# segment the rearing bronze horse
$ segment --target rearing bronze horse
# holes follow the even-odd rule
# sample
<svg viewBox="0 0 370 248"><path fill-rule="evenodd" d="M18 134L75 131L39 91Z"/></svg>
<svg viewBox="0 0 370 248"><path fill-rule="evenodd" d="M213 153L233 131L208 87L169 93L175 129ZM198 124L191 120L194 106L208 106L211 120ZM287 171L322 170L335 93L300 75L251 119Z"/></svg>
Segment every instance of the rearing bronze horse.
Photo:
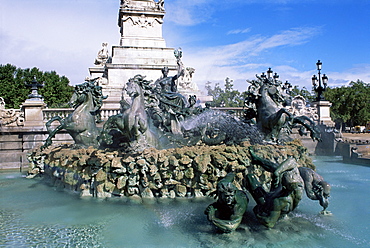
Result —
<svg viewBox="0 0 370 248"><path fill-rule="evenodd" d="M76 145L86 147L91 146L98 147L99 144L97 138L99 134L99 131L96 125L95 116L92 114L97 112L96 102L100 100L95 98L100 94L95 93L101 89L99 87L94 85L94 82L87 82L75 86L75 90L69 103L75 110L65 118L59 116L55 116L48 121L46 125L49 135L41 149L45 149L52 144L52 140L58 132L64 129L71 135ZM58 121L61 124L54 129L53 130L51 125L54 121Z"/></svg>
<svg viewBox="0 0 370 248"><path fill-rule="evenodd" d="M127 84L126 89L127 94L131 97L131 104L124 110L122 114L111 116L104 125L99 139L109 145L112 145L114 141L112 134L111 135L112 130L120 132L120 142L129 144L131 146L142 146L135 148L142 149L148 147L157 147L158 143L157 139L151 131L149 126L148 117L146 112L142 84L145 81L143 76L137 75L133 78L131 78Z"/></svg>
<svg viewBox="0 0 370 248"><path fill-rule="evenodd" d="M256 120L258 127L265 136L265 141L273 141L275 142L280 140L282 130L285 129L288 135L295 124L301 125L310 132L311 139L320 141L320 132L314 122L309 118L305 116L295 116L288 111L283 105L285 101L281 91L280 83L266 78L256 77L260 80L258 82L254 82L253 86L255 91L250 93L251 96L248 100L248 104L252 104L255 105L256 116Z"/></svg>

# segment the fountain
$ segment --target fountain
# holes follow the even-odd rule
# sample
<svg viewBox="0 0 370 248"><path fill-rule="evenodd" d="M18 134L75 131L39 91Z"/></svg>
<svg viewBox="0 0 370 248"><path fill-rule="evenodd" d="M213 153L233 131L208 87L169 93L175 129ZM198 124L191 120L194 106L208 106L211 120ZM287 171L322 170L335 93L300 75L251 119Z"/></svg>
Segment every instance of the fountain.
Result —
<svg viewBox="0 0 370 248"><path fill-rule="evenodd" d="M229 114L195 106L196 96L190 96L189 100L177 92L176 81L184 72L181 50L175 50L178 67L176 76L168 76L168 70L164 68L162 77L154 82L141 75L137 75L128 80L125 90L130 99L123 99L121 113L110 117L100 131L95 124L100 121L98 113L104 98L101 87L91 80L75 87L75 91L70 101L76 110L66 118L54 117L46 124L50 134L45 143L40 149L33 150L29 157L31 167L28 178L40 174L51 180L53 184L60 188L66 188L83 196L102 198L112 197L134 199L139 202L145 199L199 197L218 196L218 201L208 207L206 213L209 219L216 227L224 232L234 231L240 225L249 200L246 195L248 191L258 205L253 210L259 222L269 228L274 227L277 222L297 207L302 198L304 189L311 200L318 200L323 208L322 214L330 214L327 210L330 188L317 173L305 147L297 140L291 140L287 134L297 124L310 131L312 139L319 140L319 134L312 120L303 116L296 117L283 107L282 100L284 96L281 82L270 77L260 78L252 83L253 89L247 99L246 116L244 122ZM61 129L66 129L76 142L72 145L52 146L52 139ZM52 130L51 123L57 119L61 124ZM220 220L226 221L236 221L234 225L220 224ZM256 116L257 125L252 125L249 116ZM241 207L235 203L241 201Z"/></svg>

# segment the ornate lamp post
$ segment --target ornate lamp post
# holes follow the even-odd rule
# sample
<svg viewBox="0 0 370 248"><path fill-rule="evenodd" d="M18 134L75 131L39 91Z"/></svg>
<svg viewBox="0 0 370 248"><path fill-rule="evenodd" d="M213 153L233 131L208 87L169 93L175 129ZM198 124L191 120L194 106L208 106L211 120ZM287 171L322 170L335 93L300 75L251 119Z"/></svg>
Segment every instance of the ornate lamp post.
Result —
<svg viewBox="0 0 370 248"><path fill-rule="evenodd" d="M270 67L269 69L268 67L267 76L268 79L272 78L273 72Z"/></svg>
<svg viewBox="0 0 370 248"><path fill-rule="evenodd" d="M312 82L314 90L317 94L316 101L325 101L324 95L322 94L326 91L328 78L324 73L321 77L322 62L319 59L318 62L316 64L318 72L318 77L315 75L313 75L312 80Z"/></svg>
<svg viewBox="0 0 370 248"><path fill-rule="evenodd" d="M35 76L31 82L26 84L26 86L31 88L32 91L30 95L28 95L29 99L40 99L44 98L42 96L38 94L38 89L43 87L44 86L43 83L39 83L36 79L36 77Z"/></svg>
<svg viewBox="0 0 370 248"><path fill-rule="evenodd" d="M35 76L31 82L26 82L26 86L30 88L31 88L32 92L27 96L29 97L22 105L22 109L24 113L25 123L24 121L24 126L28 126L37 127L43 128L44 124L43 123L43 110L46 106L46 105L43 100L43 97L38 93L38 89L42 87L43 87L43 83L39 83L36 79Z"/></svg>
<svg viewBox="0 0 370 248"><path fill-rule="evenodd" d="M318 72L318 76L314 75L313 75L312 79L313 89L317 94L316 100L315 104L317 108L318 118L318 123L327 126L333 127L335 123L331 120L330 113L330 108L332 105L330 102L325 99L323 94L326 90L327 86L328 78L325 74L321 75L322 63L319 59L316 64Z"/></svg>
<svg viewBox="0 0 370 248"><path fill-rule="evenodd" d="M270 68L268 68L267 73L266 71L266 75L263 71L260 77L264 80L266 79L270 81L270 82L277 83L278 79L279 79L279 75L277 73L273 73L272 69Z"/></svg>
<svg viewBox="0 0 370 248"><path fill-rule="evenodd" d="M283 85L282 87L286 94L290 95L292 87L292 86L287 80Z"/></svg>

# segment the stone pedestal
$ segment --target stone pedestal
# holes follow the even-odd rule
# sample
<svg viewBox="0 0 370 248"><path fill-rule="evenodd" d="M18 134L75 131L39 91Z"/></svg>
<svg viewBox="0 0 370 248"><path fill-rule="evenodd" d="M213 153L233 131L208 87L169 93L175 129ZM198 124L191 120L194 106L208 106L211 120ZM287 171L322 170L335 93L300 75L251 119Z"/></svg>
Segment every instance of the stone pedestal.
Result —
<svg viewBox="0 0 370 248"><path fill-rule="evenodd" d="M36 127L44 127L43 118L43 111L42 111L46 106L46 105L42 99L38 98L31 98L33 99L28 99L23 103L22 108L22 109L24 113L24 126L27 127L31 127L29 126Z"/></svg>
<svg viewBox="0 0 370 248"><path fill-rule="evenodd" d="M125 87L128 80L138 74L145 76L147 80L151 80L155 81L161 77L163 68L168 66L169 72L169 76L173 76L177 74L177 63L174 54L174 48L168 48L162 34L163 19L165 14L164 1L144 0L132 0L130 1L121 1L118 19L118 25L120 28L120 41L119 46L112 46L112 50L111 57L105 63L89 68L91 78L101 78L98 85L102 86L103 95L108 95L108 99L104 100L104 104L103 108L120 108L120 101ZM201 102L212 100L212 98L202 96L198 88L189 91L185 89L181 90L181 84L178 88L179 93L183 94L187 97L189 95L196 95Z"/></svg>
<svg viewBox="0 0 370 248"><path fill-rule="evenodd" d="M109 97L121 97L121 91L125 87L128 80L138 74L146 76L146 79L155 81L156 79L160 78L162 74L161 70L166 66L168 67L171 73L175 74L177 69L176 62L174 55L174 48L142 47L114 46L112 47L113 53L112 62L106 64L106 68L108 77L108 84L103 87L103 94L105 90L110 93Z"/></svg>
<svg viewBox="0 0 370 248"><path fill-rule="evenodd" d="M166 43L162 36L162 30L163 18L165 14L164 7L158 2L151 0L134 0L130 1L121 1L118 20L118 24L121 36L119 46L112 46L112 58L103 65L89 68L91 78L102 77L103 79L100 85L103 89L103 94L110 96L104 102L104 108L120 108L119 102L121 99L122 91L125 87L128 80L138 74L145 75L147 80L155 80L161 77L162 73L161 71L166 65L170 71L170 75L176 73L177 66L173 48L167 48Z"/></svg>
<svg viewBox="0 0 370 248"><path fill-rule="evenodd" d="M330 116L330 108L332 105L333 104L328 101L320 101L312 103L316 106L319 119L320 124L321 124L325 125L329 127L334 127L335 125Z"/></svg>

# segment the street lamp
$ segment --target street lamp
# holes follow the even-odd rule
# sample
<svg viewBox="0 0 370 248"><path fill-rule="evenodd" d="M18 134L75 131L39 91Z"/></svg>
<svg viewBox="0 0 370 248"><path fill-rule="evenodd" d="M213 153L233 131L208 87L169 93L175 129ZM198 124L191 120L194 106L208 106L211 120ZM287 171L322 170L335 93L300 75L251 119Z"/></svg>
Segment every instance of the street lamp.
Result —
<svg viewBox="0 0 370 248"><path fill-rule="evenodd" d="M265 82L266 78L270 83L276 83L274 84L278 83L279 75L277 73L273 73L272 69L270 68L269 67L265 75L265 72L262 72L261 76L260 74L260 78L262 78Z"/></svg>
<svg viewBox="0 0 370 248"><path fill-rule="evenodd" d="M273 71L272 71L270 67L267 72L267 77L268 79L272 78Z"/></svg>
<svg viewBox="0 0 370 248"><path fill-rule="evenodd" d="M328 78L325 73L321 76L322 63L319 59L318 62L316 64L318 72L318 77L315 75L313 75L312 79L312 83L314 91L317 93L316 101L324 101L325 99L323 93L326 91Z"/></svg>
<svg viewBox="0 0 370 248"><path fill-rule="evenodd" d="M287 80L283 85L283 90L285 90L285 91L289 96L292 86Z"/></svg>
<svg viewBox="0 0 370 248"><path fill-rule="evenodd" d="M43 83L39 83L36 79L36 77L34 77L32 81L30 83L26 83L26 86L30 88L31 88L32 93L28 95L29 99L33 99L33 100L37 99L41 99L43 98L42 96L38 94L38 89L43 87L44 86Z"/></svg>

